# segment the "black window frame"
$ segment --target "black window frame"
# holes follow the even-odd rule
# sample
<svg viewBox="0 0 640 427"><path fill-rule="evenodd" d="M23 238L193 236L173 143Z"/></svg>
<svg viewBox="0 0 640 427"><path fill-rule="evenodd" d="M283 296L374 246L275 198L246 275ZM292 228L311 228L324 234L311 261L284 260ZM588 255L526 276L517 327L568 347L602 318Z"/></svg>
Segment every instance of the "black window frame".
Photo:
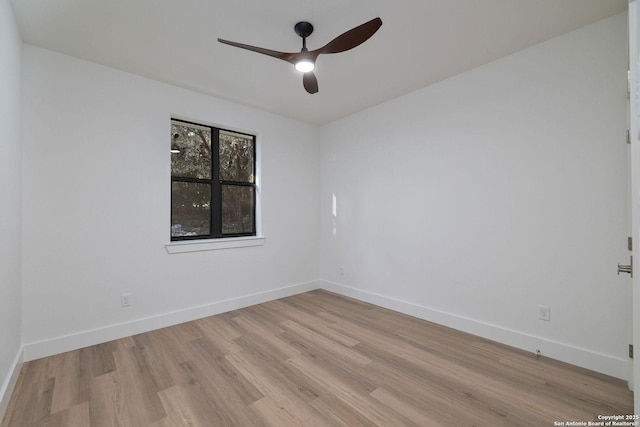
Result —
<svg viewBox="0 0 640 427"><path fill-rule="evenodd" d="M257 165L256 150L256 136L248 133L185 120L172 118L171 123L183 124L187 126L191 125L210 129L211 135L211 178L207 179L200 178L182 177L171 175L171 186L175 182L202 183L210 185L211 191L210 224L210 234L190 236L173 236L170 229L170 241L183 241L257 236L257 178L256 173ZM252 142L253 172L252 170L253 182L226 180L220 179L220 132L226 132L251 138ZM253 209L251 231L242 233L223 233L222 190L223 185L252 188L253 199L252 203ZM174 223L173 196L172 195L170 228Z"/></svg>

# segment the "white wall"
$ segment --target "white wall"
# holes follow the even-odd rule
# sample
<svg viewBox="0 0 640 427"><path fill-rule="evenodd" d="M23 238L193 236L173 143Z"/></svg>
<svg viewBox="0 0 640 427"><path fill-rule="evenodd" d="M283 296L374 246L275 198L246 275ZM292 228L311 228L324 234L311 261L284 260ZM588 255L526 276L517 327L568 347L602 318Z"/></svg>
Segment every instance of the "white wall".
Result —
<svg viewBox="0 0 640 427"><path fill-rule="evenodd" d="M20 286L21 242L20 232L21 216L21 161L20 138L21 106L21 52L22 44L10 5L8 0L0 0L0 128L2 132L0 139L0 295L0 420L9 398L7 391L11 389L12 376L17 369L20 358L21 337L21 290Z"/></svg>
<svg viewBox="0 0 640 427"><path fill-rule="evenodd" d="M25 44L23 58L24 110L23 323L26 360L206 315L317 287L319 250L319 152L317 127L44 50ZM262 230L266 239L265 246L169 255L164 246L169 241L170 211L170 117L174 115L256 133L261 151ZM120 308L120 294L131 293L132 307Z"/></svg>
<svg viewBox="0 0 640 427"><path fill-rule="evenodd" d="M324 287L491 338L623 378L628 376L629 310L630 282L627 276L616 276L616 263L628 260L625 241L628 234L626 115L626 17L621 14L323 127L321 139L322 164L321 193L321 275ZM551 322L538 320L538 304L551 306ZM337 202L336 217L332 212L334 194Z"/></svg>

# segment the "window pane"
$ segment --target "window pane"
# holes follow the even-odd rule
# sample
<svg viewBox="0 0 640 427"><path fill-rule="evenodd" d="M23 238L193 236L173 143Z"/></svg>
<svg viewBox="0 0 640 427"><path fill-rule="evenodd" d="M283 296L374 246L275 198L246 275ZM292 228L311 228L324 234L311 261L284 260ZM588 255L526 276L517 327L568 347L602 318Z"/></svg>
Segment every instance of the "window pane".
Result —
<svg viewBox="0 0 640 427"><path fill-rule="evenodd" d="M238 134L226 131L220 131L219 142L220 170L220 180L254 183L254 142L252 137L246 135Z"/></svg>
<svg viewBox="0 0 640 427"><path fill-rule="evenodd" d="M171 161L171 170L172 176L206 179L211 179L211 133L208 129L186 124L179 124L172 122Z"/></svg>
<svg viewBox="0 0 640 427"><path fill-rule="evenodd" d="M227 234L254 233L254 188L245 186L222 185L222 233Z"/></svg>
<svg viewBox="0 0 640 427"><path fill-rule="evenodd" d="M209 184L194 183L186 182L172 182L172 213L171 236L176 237L209 235L210 230L211 188Z"/></svg>

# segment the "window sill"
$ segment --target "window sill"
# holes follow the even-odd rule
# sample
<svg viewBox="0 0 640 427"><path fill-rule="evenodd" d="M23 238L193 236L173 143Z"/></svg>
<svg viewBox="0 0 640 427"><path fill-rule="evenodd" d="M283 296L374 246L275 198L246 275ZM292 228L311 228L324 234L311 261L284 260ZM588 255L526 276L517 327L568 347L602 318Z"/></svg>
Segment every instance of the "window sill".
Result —
<svg viewBox="0 0 640 427"><path fill-rule="evenodd" d="M186 241L172 242L165 245L165 248L169 254L203 251L207 251L225 249L258 246L263 246L266 239L265 237L245 237L225 238L212 240L192 241Z"/></svg>

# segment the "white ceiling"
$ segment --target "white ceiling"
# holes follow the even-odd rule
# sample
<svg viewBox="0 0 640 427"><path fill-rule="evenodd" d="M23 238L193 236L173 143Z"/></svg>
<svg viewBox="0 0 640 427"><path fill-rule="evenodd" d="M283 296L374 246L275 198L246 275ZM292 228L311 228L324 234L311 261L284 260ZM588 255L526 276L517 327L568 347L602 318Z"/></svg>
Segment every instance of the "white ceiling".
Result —
<svg viewBox="0 0 640 427"><path fill-rule="evenodd" d="M626 10L628 0L242 0L11 0L24 42L143 76L256 107L311 123L323 124L426 86L572 30ZM296 22L307 19L316 29L306 42L310 50L320 47L338 35L377 16L381 17L384 25L371 39L351 51L318 57L316 73L319 83L319 93L310 96L303 88L301 75L287 62L218 43L217 37L280 51L295 52L300 50L301 40L292 29Z"/></svg>

